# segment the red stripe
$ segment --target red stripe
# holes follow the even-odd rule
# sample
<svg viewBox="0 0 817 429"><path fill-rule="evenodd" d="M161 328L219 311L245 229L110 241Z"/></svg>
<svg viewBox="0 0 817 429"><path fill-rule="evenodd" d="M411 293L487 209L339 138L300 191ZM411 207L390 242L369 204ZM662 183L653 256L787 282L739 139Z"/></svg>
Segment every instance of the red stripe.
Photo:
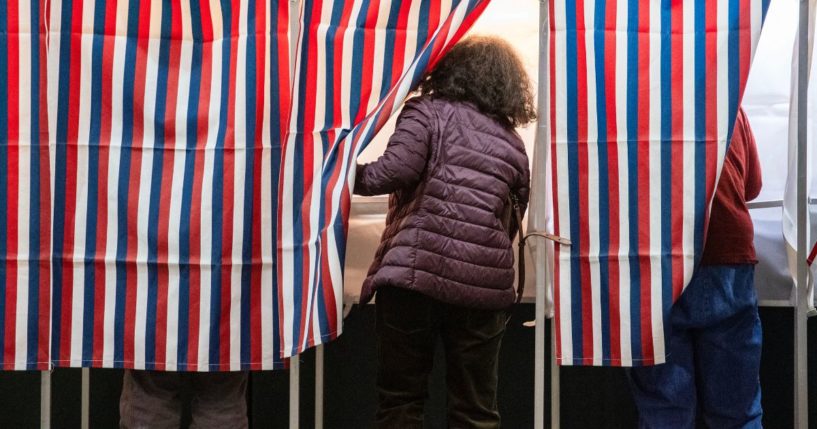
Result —
<svg viewBox="0 0 817 429"><path fill-rule="evenodd" d="M256 125L253 173L253 186L252 245L250 315L251 369L262 369L262 332L261 299L262 277L264 267L262 262L263 254L263 232L261 207L263 202L261 173L263 166L264 142L263 128L265 109L265 96L258 96L256 107ZM267 27L265 2L257 2L257 16L256 64L257 90L258 94L266 94L265 79L267 75L266 60Z"/></svg>
<svg viewBox="0 0 817 429"><path fill-rule="evenodd" d="M684 161L683 150L685 145L683 127L684 98L683 85L684 80L683 67L685 56L683 45L684 37L671 37L671 45L672 125L671 171L672 183L671 207L670 214L671 218L672 270L672 301L675 302L680 295L684 284L684 252L683 248L684 226ZM672 8L671 24L672 34L683 34L683 2L677 2Z"/></svg>
<svg viewBox="0 0 817 429"><path fill-rule="evenodd" d="M392 75L389 84L392 85L397 82L404 73L404 67L406 44L406 31L410 14L410 10L411 2L402 2L399 10L395 35L393 51L393 62Z"/></svg>
<svg viewBox="0 0 817 429"><path fill-rule="evenodd" d="M140 7L140 19L138 33L134 86L134 121L129 183L127 212L123 215L127 217L127 247L124 350L124 365L128 367L133 366L135 347L135 324L137 277L136 266L138 239L137 221L140 208L138 203L141 184L141 173L144 101L145 75L149 35L149 22L151 2L141 2Z"/></svg>
<svg viewBox="0 0 817 429"><path fill-rule="evenodd" d="M76 215L77 170L69 167L66 171L65 184L65 208L63 250L62 255L57 255L63 267L62 283L60 333L60 352L56 360L66 362L70 360L72 328L72 311L74 255L74 240ZM71 49L69 79L70 84L69 93L68 121L66 143L73 143L77 141L78 121L79 110L80 70L82 54L81 38L82 24L82 0L78 0L73 4L71 29L72 33L70 47L65 48ZM66 144L66 164L74 167L77 163L77 146L73 144Z"/></svg>
<svg viewBox="0 0 817 429"><path fill-rule="evenodd" d="M752 38L751 5L751 0L740 0L739 15L739 29L737 36L739 39L739 73L740 93L742 98L743 93L742 89L744 88L747 81L751 62Z"/></svg>
<svg viewBox="0 0 817 429"><path fill-rule="evenodd" d="M168 311L178 312L178 308L174 309L168 309L169 277L169 235L179 233L170 229L170 208L173 197L172 193L173 181L176 138L176 114L180 68L182 29L181 12L180 3L173 1L171 5L171 37L169 43L169 60L167 74L167 89L165 101L164 135L165 140L162 152L162 175L160 185L160 192L157 247L157 272L158 270L156 313L155 340L155 358L156 370L164 370L168 358L166 345L168 335L176 336L177 332L168 332L167 327ZM162 94L157 94L157 98L161 98ZM160 156L158 152L153 156ZM176 356L171 357L174 361Z"/></svg>
<svg viewBox="0 0 817 429"><path fill-rule="evenodd" d="M619 254L620 226L618 148L617 117L616 102L617 98L616 65L616 49L617 33L613 31L606 31L605 36L605 97L607 117L608 185L609 189L609 247L608 254L612 256L608 259L609 276L610 354L613 363L621 363L620 312L620 287ZM617 0L608 0L606 7L606 29L611 30L616 28L616 18Z"/></svg>
<svg viewBox="0 0 817 429"><path fill-rule="evenodd" d="M231 326L230 321L231 310L233 257L232 249L233 245L234 204L235 154L235 109L228 113L227 131L224 144L224 174L223 215L222 265L221 318L219 327L220 331L220 350L219 369L223 371L230 369ZM239 36L238 20L239 16L239 7L238 0L232 0L232 43L231 41L229 100L228 106L236 106L237 41Z"/></svg>
<svg viewBox="0 0 817 429"><path fill-rule="evenodd" d="M577 197L579 201L579 238L581 259L580 264L582 320L582 356L584 364L592 364L593 359L593 319L592 292L588 254L590 237L589 231L588 184L588 176L589 172L587 139L588 113L587 98L588 94L587 81L587 55L584 40L585 31L584 14L584 0L576 0L577 54L577 106L576 117L578 128L577 152L578 156L578 184Z"/></svg>
<svg viewBox="0 0 817 429"><path fill-rule="evenodd" d="M550 55L549 62L550 68L549 91L550 101L551 165L553 217L555 235L561 236L559 217L558 184L558 166L556 141L557 137L556 128L557 122L556 113L556 64L557 58L555 40L558 34L555 30L555 19L549 19L550 39ZM559 245L554 245L554 270L553 277L554 299L554 316L556 342L555 346L557 359L562 363L561 339L561 316L560 295L561 291L560 274L560 249ZM549 16L555 18L554 7L554 0L549 0Z"/></svg>
<svg viewBox="0 0 817 429"><path fill-rule="evenodd" d="M717 48L717 1L706 2L706 57L710 62L710 66L707 70L705 95L706 125L706 199L707 203L704 224L704 237L707 235L710 202L714 193L717 164L718 143L717 139L718 135L717 116L718 105L717 82L717 59L719 54Z"/></svg>
<svg viewBox="0 0 817 429"><path fill-rule="evenodd" d="M5 144L7 149L7 163L8 191L6 235L6 267L4 365L4 369L14 369L16 344L17 298L17 263L28 255L18 255L18 220L19 216L18 197L27 197L19 194L20 171L19 166L19 131L20 123L19 99L20 95L19 56L19 44L21 37L19 25L18 3L10 0L7 4L7 27L8 31L7 50L7 97L7 133L8 141L0 144Z"/></svg>
<svg viewBox="0 0 817 429"><path fill-rule="evenodd" d="M364 32L363 49L363 60L361 74L360 103L354 121L355 124L359 124L367 116L369 101L372 92L372 88L375 56L374 51L375 35L370 32ZM380 1L378 0L371 0L366 17L365 28L376 28Z"/></svg>
<svg viewBox="0 0 817 429"><path fill-rule="evenodd" d="M39 229L40 233L39 252L39 272L40 284L38 294L38 311L39 319L37 347L37 368L41 370L50 368L50 357L49 353L51 328L50 315L51 297L50 290L47 285L51 274L51 209L51 198L49 140L47 108L47 95L46 91L40 91L38 103L40 107L39 112L39 122L40 126L38 143L39 169L40 173L39 180L40 198L39 202L40 222ZM46 74L47 70L43 63L47 55L45 47L45 38L40 37L38 46L40 59L42 59L38 78L40 88L47 88ZM39 17L39 34L46 34L44 17ZM40 0L41 10L46 10L46 16L50 16L44 4L46 0Z"/></svg>
<svg viewBox="0 0 817 429"><path fill-rule="evenodd" d="M644 363L651 363L654 357L652 338L652 320L651 316L652 302L651 259L650 244L651 240L650 231L650 215L651 211L650 192L650 126L649 121L651 104L650 95L651 80L650 75L650 0L640 0L639 11L639 86L638 131L637 139L638 149L638 218L639 228L638 232L640 276L640 304L642 356Z"/></svg>
<svg viewBox="0 0 817 429"><path fill-rule="evenodd" d="M110 141L111 122L113 59L114 40L106 36L103 41L103 54L101 75L101 117L98 184L97 203L96 246L96 253L102 260L95 261L94 267L95 275L93 330L93 346L92 359L96 362L101 362L103 358L104 340L105 290L105 269L108 264L104 259L107 256L108 186L110 146L106 143ZM116 0L106 3L105 29L104 34L109 35L116 34Z"/></svg>
<svg viewBox="0 0 817 429"><path fill-rule="evenodd" d="M202 269L201 236L206 232L202 230L202 209L205 151L200 151L195 155L194 174L190 219L190 295L187 369L191 371L198 371L198 356L200 324L201 298L201 273ZM212 20L209 2L200 2L203 43L202 48L201 86L197 117L197 149L201 149L208 142L209 132L209 109L211 93L212 55L213 37Z"/></svg>
<svg viewBox="0 0 817 429"><path fill-rule="evenodd" d="M112 88L113 76L115 39L112 37L105 37L103 42L102 95L101 118L101 140L106 141L110 138L112 124L111 120L112 108ZM106 2L106 10L104 35L108 36L112 36L116 34L117 27L116 16L117 4L118 0L110 0Z"/></svg>

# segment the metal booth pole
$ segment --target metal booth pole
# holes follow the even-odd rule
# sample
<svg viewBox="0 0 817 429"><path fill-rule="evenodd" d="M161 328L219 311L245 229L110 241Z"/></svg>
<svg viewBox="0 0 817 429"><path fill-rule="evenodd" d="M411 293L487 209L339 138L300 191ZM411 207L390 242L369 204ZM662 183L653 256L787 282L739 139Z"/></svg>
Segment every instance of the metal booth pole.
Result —
<svg viewBox="0 0 817 429"><path fill-rule="evenodd" d="M810 65L809 56L809 38L810 34L809 21L811 0L800 0L798 36L798 52L797 125L797 225L796 304L795 308L794 392L794 421L796 429L804 429L808 427L808 380L807 345L808 341L807 324L808 299L807 286L806 246L807 222L806 213L808 202L807 197L807 138L808 78Z"/></svg>
<svg viewBox="0 0 817 429"><path fill-rule="evenodd" d="M549 15L549 0L539 0L539 34L537 95L538 103L537 109L538 119L533 160L534 186L540 187L539 195L543 198L547 198L547 168L549 161L548 143L549 127L548 101L549 97L548 71L549 65L548 47L549 37L548 29ZM535 283L536 291L535 322L534 427L538 429L545 429L545 409L546 393L545 388L546 346L545 342L547 278L550 274L549 251L551 244L541 237L531 235L532 253L535 258L545 258L544 269L538 270ZM550 361L551 365L551 428L559 428L559 369L555 362L555 349L551 347ZM530 228L546 228L546 215L538 210L541 206L532 204L529 216ZM556 336L551 335L551 344Z"/></svg>
<svg viewBox="0 0 817 429"><path fill-rule="evenodd" d="M40 422L40 429L50 429L51 415L51 374L50 370L41 371L41 399Z"/></svg>
<svg viewBox="0 0 817 429"><path fill-rule="evenodd" d="M289 372L290 376L289 385L289 429L298 429L299 425L299 407L300 379L299 375L300 365L299 356L295 355L290 358L290 367ZM296 57L300 34L300 0L290 0L289 32L290 58L290 76L294 79L296 67Z"/></svg>

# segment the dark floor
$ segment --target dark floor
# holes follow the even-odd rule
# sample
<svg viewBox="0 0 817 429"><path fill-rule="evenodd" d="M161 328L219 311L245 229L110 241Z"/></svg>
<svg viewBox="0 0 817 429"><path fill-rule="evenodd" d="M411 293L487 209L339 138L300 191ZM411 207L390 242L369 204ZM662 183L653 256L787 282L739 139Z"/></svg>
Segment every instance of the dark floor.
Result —
<svg viewBox="0 0 817 429"><path fill-rule="evenodd" d="M372 306L355 309L346 321L344 336L326 347L325 428L370 428L375 406L374 377L374 314ZM634 428L636 415L622 370L601 368L563 368L562 373L562 428ZM765 308L760 310L764 329L764 350L761 376L766 428L792 428L792 359L793 329L791 309ZM533 318L533 305L520 305L503 343L500 380L500 404L504 428L533 428L533 358L534 329L521 326L521 322ZM33 428L39 425L40 373L0 372L0 428ZM250 410L252 426L258 428L286 428L288 420L288 374L284 371L253 373L250 386ZM92 370L91 375L91 428L115 428L118 422L118 399L121 386L121 372L116 370ZM54 370L52 382L52 428L78 428L80 424L80 370ZM302 355L301 428L314 427L314 353ZM427 409L428 428L444 428L443 374L439 371L431 377L431 399ZM810 415L811 426L817 428L817 376L817 319L809 322L812 341L809 348L811 400Z"/></svg>

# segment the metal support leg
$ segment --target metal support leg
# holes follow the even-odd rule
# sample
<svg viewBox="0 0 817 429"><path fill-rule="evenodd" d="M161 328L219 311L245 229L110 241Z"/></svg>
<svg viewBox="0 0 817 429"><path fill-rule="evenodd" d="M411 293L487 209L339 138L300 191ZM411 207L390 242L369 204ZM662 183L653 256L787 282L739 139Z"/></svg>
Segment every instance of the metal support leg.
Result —
<svg viewBox="0 0 817 429"><path fill-rule="evenodd" d="M537 285L536 302L535 341L535 385L534 394L535 402L534 429L544 429L545 384L545 316L544 306L545 296L545 291Z"/></svg>
<svg viewBox="0 0 817 429"><path fill-rule="evenodd" d="M82 368L81 391L81 429L89 429L90 395L90 368Z"/></svg>
<svg viewBox="0 0 817 429"><path fill-rule="evenodd" d="M299 406L300 384L300 379L299 375L300 369L300 365L299 356L293 356L290 360L290 367L289 374L290 372L289 389L289 429L299 429Z"/></svg>
<svg viewBox="0 0 817 429"><path fill-rule="evenodd" d="M324 345L320 345L316 347L315 362L316 371L315 376L315 429L323 429L324 411Z"/></svg>
<svg viewBox="0 0 817 429"><path fill-rule="evenodd" d="M47 370L41 372L41 406L40 425L41 429L50 429L51 415L51 372Z"/></svg>
<svg viewBox="0 0 817 429"><path fill-rule="evenodd" d="M558 429L560 426L560 368L557 362L556 356L555 339L556 338L555 323L551 323L551 357L550 361L551 371L551 429Z"/></svg>

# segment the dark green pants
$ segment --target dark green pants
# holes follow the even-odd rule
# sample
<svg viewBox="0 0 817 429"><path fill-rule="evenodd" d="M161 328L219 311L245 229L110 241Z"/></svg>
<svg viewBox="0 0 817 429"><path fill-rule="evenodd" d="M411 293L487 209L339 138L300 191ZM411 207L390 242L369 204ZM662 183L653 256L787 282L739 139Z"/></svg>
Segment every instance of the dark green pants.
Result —
<svg viewBox="0 0 817 429"><path fill-rule="evenodd" d="M498 428L500 424L496 395L499 350L507 316L504 311L476 310L445 304L421 294L401 289L384 287L379 290L376 297L378 361L377 387L379 403L376 419L378 428L422 428L424 403L428 395L428 383L433 364L434 350L439 335L444 346L446 366L448 428Z"/></svg>

